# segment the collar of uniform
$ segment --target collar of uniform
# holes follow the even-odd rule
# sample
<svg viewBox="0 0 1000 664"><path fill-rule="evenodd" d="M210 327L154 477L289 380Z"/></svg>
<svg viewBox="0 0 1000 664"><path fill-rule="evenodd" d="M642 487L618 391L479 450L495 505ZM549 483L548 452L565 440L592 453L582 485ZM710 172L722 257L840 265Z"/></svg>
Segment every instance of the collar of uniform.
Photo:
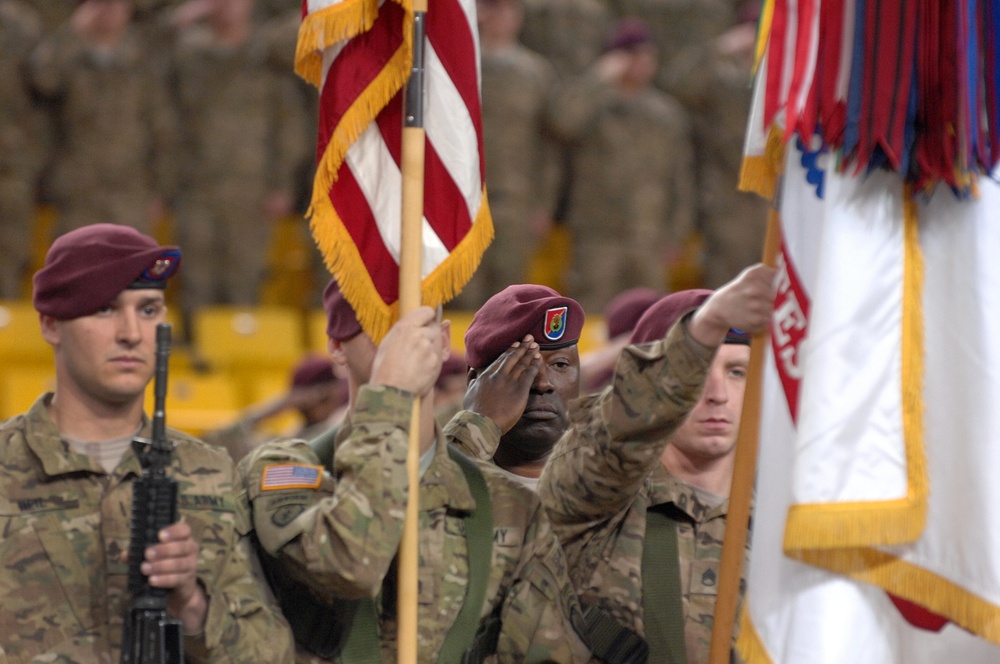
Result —
<svg viewBox="0 0 1000 664"><path fill-rule="evenodd" d="M39 397L26 414L26 444L38 458L46 475L52 477L75 472L90 472L103 474L103 470L90 458L73 450L63 441L56 425L48 411L48 407L54 394L50 392Z"/></svg>
<svg viewBox="0 0 1000 664"><path fill-rule="evenodd" d="M27 445L40 460L45 474L49 476L55 476L75 472L86 471L105 474L104 470L88 456L74 451L68 444L63 441L56 425L47 410L53 396L51 392L40 396L28 411L26 418L26 435ZM142 468L137 457L129 451L125 458L125 472L141 475ZM148 438L151 433L151 424L144 412L139 436Z"/></svg>
<svg viewBox="0 0 1000 664"><path fill-rule="evenodd" d="M444 507L459 511L469 512L475 508L475 503L462 469L449 456L447 442L439 427L435 427L437 439L434 459L420 482L420 501L421 511L428 511Z"/></svg>
<svg viewBox="0 0 1000 664"><path fill-rule="evenodd" d="M696 523L703 523L718 517L723 517L727 514L729 502L727 498L714 507L707 506L700 496L701 490L669 474L662 464L658 464L647 480L647 486L649 505L671 503Z"/></svg>

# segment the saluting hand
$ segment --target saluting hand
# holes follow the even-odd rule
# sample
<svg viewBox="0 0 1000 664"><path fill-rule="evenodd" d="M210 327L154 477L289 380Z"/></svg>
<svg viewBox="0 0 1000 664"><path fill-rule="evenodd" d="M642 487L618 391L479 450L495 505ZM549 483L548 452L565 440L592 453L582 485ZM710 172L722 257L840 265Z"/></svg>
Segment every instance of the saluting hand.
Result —
<svg viewBox="0 0 1000 664"><path fill-rule="evenodd" d="M521 417L525 409L532 385L541 367L541 356L538 345L531 335L527 335L520 341L513 344L492 363L470 381L464 400L464 408L489 418L494 421L503 433L507 433Z"/></svg>

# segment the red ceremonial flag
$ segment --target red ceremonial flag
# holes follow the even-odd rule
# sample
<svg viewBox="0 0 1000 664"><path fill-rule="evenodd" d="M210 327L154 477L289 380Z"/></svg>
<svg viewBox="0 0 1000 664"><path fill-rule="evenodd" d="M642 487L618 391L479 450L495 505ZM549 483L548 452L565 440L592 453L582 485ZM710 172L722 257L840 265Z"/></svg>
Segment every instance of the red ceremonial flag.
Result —
<svg viewBox="0 0 1000 664"><path fill-rule="evenodd" d="M401 212L401 134L403 119L403 90L412 66L413 11L410 0L304 0L296 60L296 72L320 89L317 170L310 213L313 235L332 274L357 313L361 326L377 342L385 335L395 317L398 304ZM455 296L473 274L494 233L486 199L479 87L479 48L474 0L433 0L427 13L424 117L426 137L424 208L422 228L422 302L435 307Z"/></svg>

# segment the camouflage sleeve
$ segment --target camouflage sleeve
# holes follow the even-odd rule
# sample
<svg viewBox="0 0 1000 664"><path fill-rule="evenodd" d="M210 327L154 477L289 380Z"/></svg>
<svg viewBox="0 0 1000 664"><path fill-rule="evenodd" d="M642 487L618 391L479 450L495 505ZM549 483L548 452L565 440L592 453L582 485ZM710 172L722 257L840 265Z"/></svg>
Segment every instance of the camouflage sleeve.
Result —
<svg viewBox="0 0 1000 664"><path fill-rule="evenodd" d="M208 598L208 613L203 634L185 637L185 660L193 664L210 662L228 664L268 661L290 663L295 655L291 632L258 570L249 538L250 522L233 491L235 477L232 464L221 451L211 450L211 460L202 456L201 473L182 485L180 499L181 511L196 533L202 550L198 578ZM207 483L212 476L213 467L217 472L211 486Z"/></svg>
<svg viewBox="0 0 1000 664"><path fill-rule="evenodd" d="M582 630L582 612L575 592L569 579L565 556L540 503L534 502L534 511L525 518L526 527L520 555L520 563L514 572L515 579L507 593L501 611L502 628L497 645L497 662L510 664L555 662L562 663L582 663L590 661L590 651L579 635ZM501 556L506 542L495 539L495 546ZM496 500L504 500L501 494Z"/></svg>
<svg viewBox="0 0 1000 664"><path fill-rule="evenodd" d="M598 394L578 400L572 409L570 428L557 444L542 473L539 494L564 544L599 524L613 529L616 515L622 516L638 493L648 473L655 467L670 436L697 401L714 351L695 342L686 332L686 322L672 327L664 339L653 343L625 347L618 362L613 385Z"/></svg>
<svg viewBox="0 0 1000 664"><path fill-rule="evenodd" d="M401 537L407 490L405 466L412 395L390 388L366 385L359 393L347 439L337 451L335 463L336 479L318 468L320 475L315 487L270 488L262 479L268 467L295 465L319 467L319 459L306 442L266 443L239 464L257 536L266 554L276 557L287 571L323 595L333 594L348 598L371 597L376 594L396 552Z"/></svg>
<svg viewBox="0 0 1000 664"><path fill-rule="evenodd" d="M493 420L473 411L461 410L442 428L447 441L468 457L481 461L490 462L495 454L502 432Z"/></svg>

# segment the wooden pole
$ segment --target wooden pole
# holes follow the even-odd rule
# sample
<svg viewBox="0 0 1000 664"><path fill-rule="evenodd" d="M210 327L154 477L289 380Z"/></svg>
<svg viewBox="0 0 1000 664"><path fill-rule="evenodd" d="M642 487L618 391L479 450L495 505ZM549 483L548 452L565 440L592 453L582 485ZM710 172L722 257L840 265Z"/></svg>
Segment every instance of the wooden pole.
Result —
<svg viewBox="0 0 1000 664"><path fill-rule="evenodd" d="M425 134L423 126L424 42L427 0L414 1L413 64L405 96L405 114L401 150L402 191L399 311L403 315L419 307L421 303L422 257L422 228L424 189ZM416 664L418 655L417 616L419 586L418 557L419 521L420 397L414 399L411 416L407 457L408 496L398 558L397 624L397 661L401 664Z"/></svg>
<svg viewBox="0 0 1000 664"><path fill-rule="evenodd" d="M734 461L734 466L720 567L719 581L708 664L728 664L735 621L750 517L750 505L753 495L758 453L761 407L761 388L764 356L769 337L768 332L754 335L751 341L751 351L739 433ZM781 195L777 195L769 212L762 259L763 263L774 266L780 245L780 223L777 205Z"/></svg>

